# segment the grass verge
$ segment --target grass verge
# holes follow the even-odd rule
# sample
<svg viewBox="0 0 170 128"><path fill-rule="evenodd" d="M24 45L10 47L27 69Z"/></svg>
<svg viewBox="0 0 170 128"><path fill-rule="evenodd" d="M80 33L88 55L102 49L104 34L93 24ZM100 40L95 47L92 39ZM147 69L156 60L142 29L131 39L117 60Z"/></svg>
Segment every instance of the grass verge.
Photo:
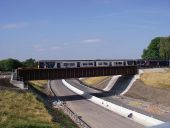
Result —
<svg viewBox="0 0 170 128"><path fill-rule="evenodd" d="M163 72L147 72L143 74L142 74L140 79L145 83L145 85L153 86L153 87L165 89L170 89L170 70L166 70Z"/></svg>
<svg viewBox="0 0 170 128"><path fill-rule="evenodd" d="M29 81L29 82L33 87L42 92L45 93L46 86L48 82L47 80L38 80L36 81Z"/></svg>
<svg viewBox="0 0 170 128"><path fill-rule="evenodd" d="M82 79L81 81L87 85L92 86L100 84L101 82L109 78L107 77L109 76L102 76L100 77L91 77Z"/></svg>
<svg viewBox="0 0 170 128"><path fill-rule="evenodd" d="M66 115L63 112L59 110L54 109L51 107L50 98L44 93L42 93L45 86L44 86L47 81L37 81L34 83L34 87L36 86L41 90L38 90L30 86L29 87L31 91L24 91L14 88L14 89L10 87L9 81L2 79L1 78L0 85L0 128L77 128L77 125ZM9 85L10 88L8 88Z"/></svg>
<svg viewBox="0 0 170 128"><path fill-rule="evenodd" d="M78 126L65 114L64 113L64 112L59 109L55 109L50 105L51 103L49 102L56 100L55 97L51 96L51 94L47 88L46 86L48 81L31 81L30 83L29 81L30 87L30 88L35 94L36 92L36 94L43 103L45 103L46 106L49 111L49 112L53 117L53 121L54 119L56 123L57 121L59 125L61 128L77 128Z"/></svg>
<svg viewBox="0 0 170 128"><path fill-rule="evenodd" d="M3 128L58 128L61 126L57 123L54 123L52 120L52 116L50 115L48 111L45 107L44 104L37 100L36 96L29 92L18 91L10 90L0 90L0 127Z"/></svg>

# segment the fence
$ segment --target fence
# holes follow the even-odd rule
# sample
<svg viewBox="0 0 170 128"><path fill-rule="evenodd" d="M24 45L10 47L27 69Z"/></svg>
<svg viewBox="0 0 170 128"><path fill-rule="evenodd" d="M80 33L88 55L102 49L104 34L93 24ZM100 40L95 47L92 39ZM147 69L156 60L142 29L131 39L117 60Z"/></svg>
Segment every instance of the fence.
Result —
<svg viewBox="0 0 170 128"><path fill-rule="evenodd" d="M61 107L57 107L60 109L72 119L80 128L91 128L88 124L81 119L81 117L76 114L68 107L67 106L65 103L61 103L63 104L59 106ZM57 97L53 91L51 87L51 84L49 80L48 82L48 87L53 94ZM57 100L60 102L60 101L58 98Z"/></svg>

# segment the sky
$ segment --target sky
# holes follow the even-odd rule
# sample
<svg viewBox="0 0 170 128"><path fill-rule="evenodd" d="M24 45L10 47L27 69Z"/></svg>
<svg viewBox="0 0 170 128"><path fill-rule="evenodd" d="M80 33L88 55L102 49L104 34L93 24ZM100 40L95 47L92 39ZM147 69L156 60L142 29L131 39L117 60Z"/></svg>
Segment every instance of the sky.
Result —
<svg viewBox="0 0 170 128"><path fill-rule="evenodd" d="M32 58L39 60L43 59L133 59L140 58L144 48L146 49L152 39L158 36L170 36L170 0L0 0L0 59L13 58L21 60Z"/></svg>

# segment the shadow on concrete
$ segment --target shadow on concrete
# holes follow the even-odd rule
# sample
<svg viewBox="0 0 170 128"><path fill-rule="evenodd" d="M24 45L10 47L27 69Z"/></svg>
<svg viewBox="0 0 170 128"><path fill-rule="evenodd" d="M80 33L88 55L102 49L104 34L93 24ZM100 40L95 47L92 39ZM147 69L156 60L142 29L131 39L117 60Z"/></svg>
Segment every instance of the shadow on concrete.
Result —
<svg viewBox="0 0 170 128"><path fill-rule="evenodd" d="M127 88L134 76L135 75L127 75L119 77L115 84L114 85L111 89L112 90L110 90L103 94L107 95L105 96L109 96L120 95L124 90L125 92L126 87Z"/></svg>
<svg viewBox="0 0 170 128"><path fill-rule="evenodd" d="M57 96L57 98L63 101L71 101L78 100L89 99L93 96L95 96L99 98L103 97L107 97L111 96L120 95L128 86L133 77L133 75L128 76L130 75L127 76L123 76L119 78L115 84L111 89L111 90L106 92L102 90L97 89L97 90L102 92L97 93L93 93L85 92L90 94L91 95L86 95L86 98L83 97L84 93L81 97L81 95L74 94L76 95L59 96ZM82 82L80 83L84 85ZM79 79L78 82L80 81ZM94 87L93 89L95 89Z"/></svg>
<svg viewBox="0 0 170 128"><path fill-rule="evenodd" d="M95 90L102 91L104 91L95 87L89 86L81 81L82 80L77 79L73 79L79 82L81 84L91 88Z"/></svg>

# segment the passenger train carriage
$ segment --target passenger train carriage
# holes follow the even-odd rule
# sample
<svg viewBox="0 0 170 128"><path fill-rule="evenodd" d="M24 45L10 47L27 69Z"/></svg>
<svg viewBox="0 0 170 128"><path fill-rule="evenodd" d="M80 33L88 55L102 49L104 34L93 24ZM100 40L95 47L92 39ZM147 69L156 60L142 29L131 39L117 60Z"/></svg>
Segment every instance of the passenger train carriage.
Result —
<svg viewBox="0 0 170 128"><path fill-rule="evenodd" d="M95 61L81 61L78 63L80 63L79 67L95 67Z"/></svg>
<svg viewBox="0 0 170 128"><path fill-rule="evenodd" d="M76 68L77 66L77 62L65 61L67 62L60 62L58 65L60 64L60 68Z"/></svg>
<svg viewBox="0 0 170 128"><path fill-rule="evenodd" d="M106 67L111 66L110 62L108 61L96 61L96 66L99 67Z"/></svg>
<svg viewBox="0 0 170 128"><path fill-rule="evenodd" d="M77 68L82 67L80 68L91 67L107 67L112 66L110 67L119 66L137 66L139 68L146 68L163 67L169 67L170 65L170 61L168 60L145 60L139 59L137 60L42 60L38 61L38 68Z"/></svg>

